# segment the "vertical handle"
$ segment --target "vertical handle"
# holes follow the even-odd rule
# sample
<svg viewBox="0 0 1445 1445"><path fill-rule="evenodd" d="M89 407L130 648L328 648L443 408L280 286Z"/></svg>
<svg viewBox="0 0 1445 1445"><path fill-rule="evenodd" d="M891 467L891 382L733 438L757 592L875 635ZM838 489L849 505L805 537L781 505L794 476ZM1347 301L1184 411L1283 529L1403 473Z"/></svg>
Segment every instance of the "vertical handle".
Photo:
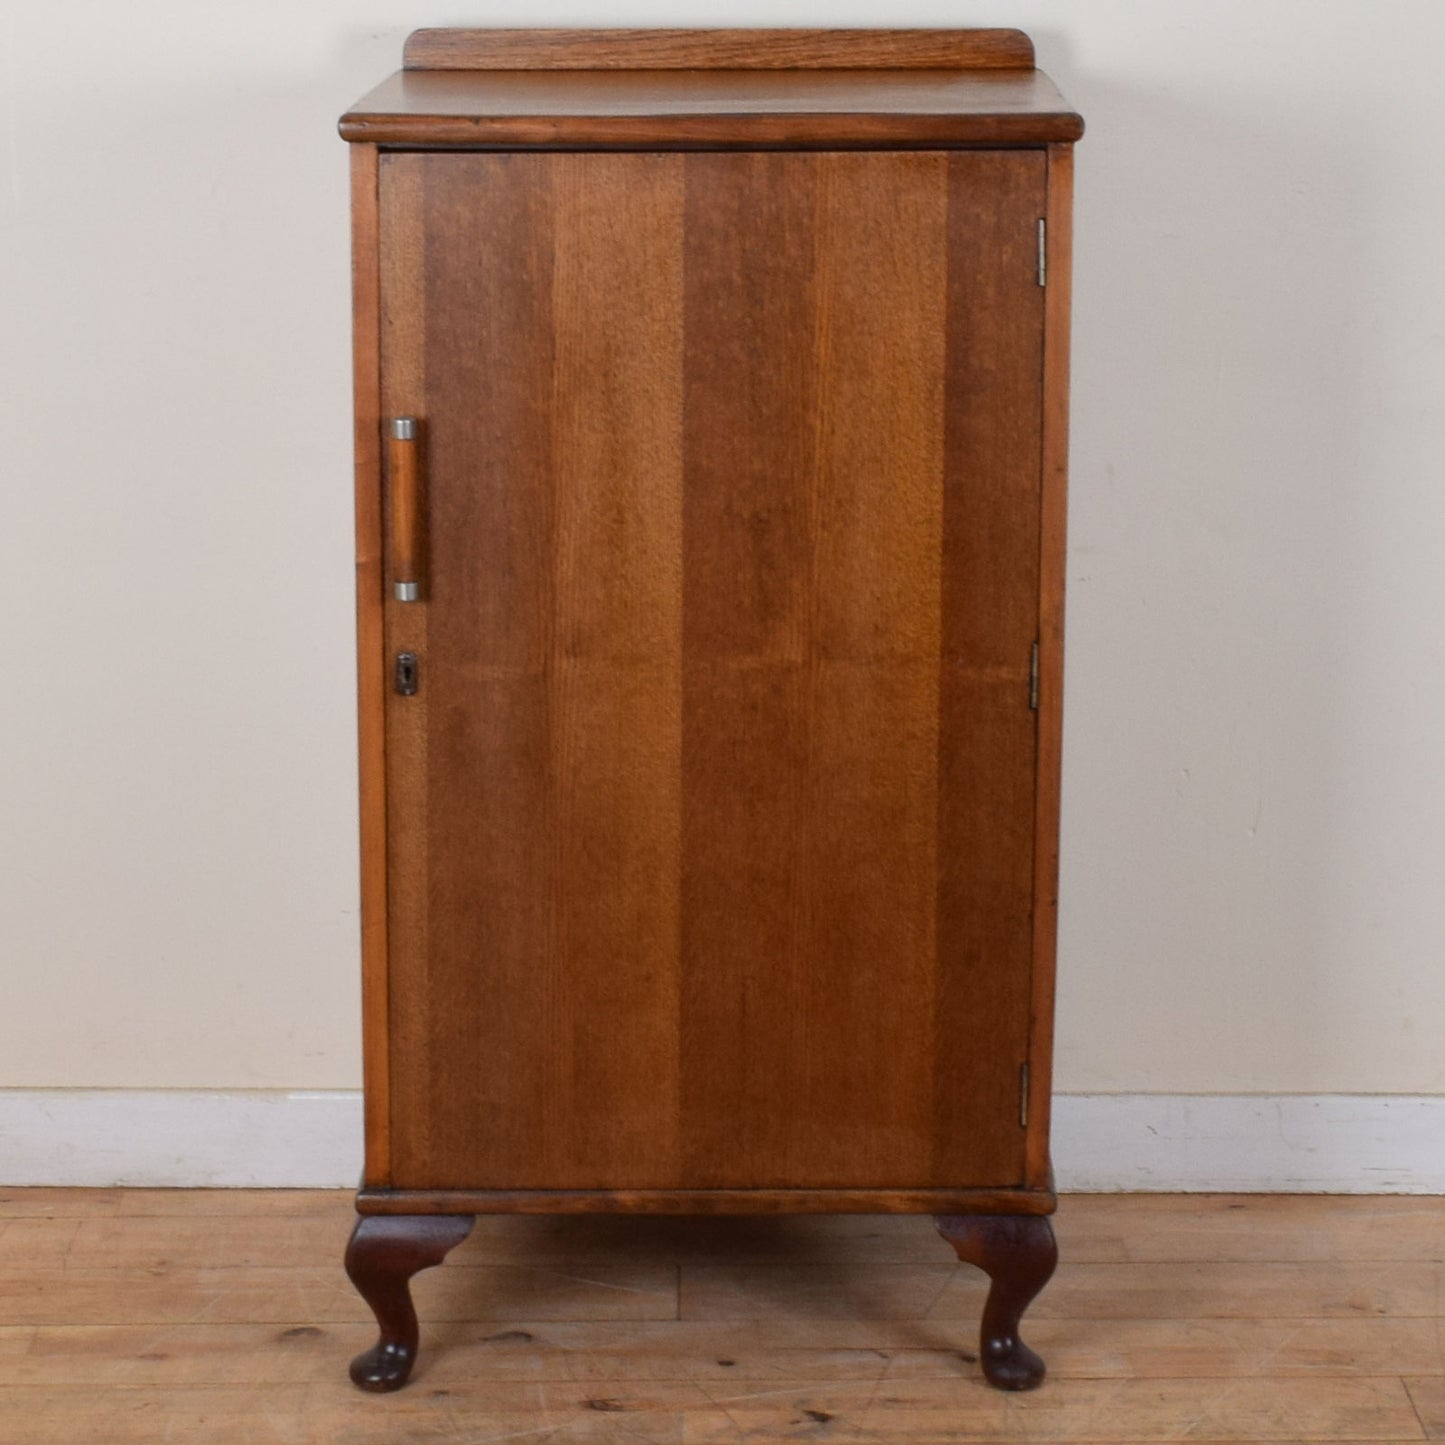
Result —
<svg viewBox="0 0 1445 1445"><path fill-rule="evenodd" d="M390 492L390 570L393 581L393 593L398 602L414 602L419 599L420 585L418 562L419 478L417 423L413 417L396 417L391 419L388 438L388 473Z"/></svg>

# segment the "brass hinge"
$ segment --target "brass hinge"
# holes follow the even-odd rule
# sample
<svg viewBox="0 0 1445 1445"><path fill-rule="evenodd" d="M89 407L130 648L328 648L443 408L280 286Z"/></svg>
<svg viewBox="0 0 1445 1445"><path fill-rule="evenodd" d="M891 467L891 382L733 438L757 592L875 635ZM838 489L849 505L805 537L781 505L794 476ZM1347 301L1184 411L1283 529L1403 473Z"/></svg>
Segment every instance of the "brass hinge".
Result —
<svg viewBox="0 0 1445 1445"><path fill-rule="evenodd" d="M1040 287L1047 286L1047 256L1046 219L1040 218L1038 222L1037 233L1037 280Z"/></svg>
<svg viewBox="0 0 1445 1445"><path fill-rule="evenodd" d="M1029 683L1029 705L1031 710L1037 710L1039 703L1039 645L1037 641L1032 644L1031 653Z"/></svg>
<svg viewBox="0 0 1445 1445"><path fill-rule="evenodd" d="M1020 1126L1026 1128L1028 1124L1030 1073L1029 1064L1026 1060L1020 1067Z"/></svg>

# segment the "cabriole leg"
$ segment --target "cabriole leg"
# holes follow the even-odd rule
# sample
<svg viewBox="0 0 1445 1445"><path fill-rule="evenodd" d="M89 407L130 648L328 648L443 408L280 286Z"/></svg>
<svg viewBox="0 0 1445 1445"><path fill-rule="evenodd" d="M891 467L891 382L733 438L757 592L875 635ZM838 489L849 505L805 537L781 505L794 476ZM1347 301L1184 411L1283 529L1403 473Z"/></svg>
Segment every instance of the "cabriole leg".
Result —
<svg viewBox="0 0 1445 1445"><path fill-rule="evenodd" d="M985 1377L993 1387L1010 1390L1035 1389L1045 1377L1044 1361L1018 1338L1022 1313L1050 1279L1057 1262L1057 1246L1049 1220L1043 1216L1017 1215L951 1215L936 1217L935 1224L943 1238L953 1246L960 1260L981 1268L992 1280L982 1317L980 1356Z"/></svg>
<svg viewBox="0 0 1445 1445"><path fill-rule="evenodd" d="M411 1374L418 1346L418 1323L410 1291L410 1279L419 1271L440 1264L449 1251L465 1239L473 1226L474 1216L371 1215L358 1219L345 1255L346 1273L374 1313L381 1333L376 1345L354 1358L349 1369L353 1382L363 1389L384 1392L401 1389Z"/></svg>

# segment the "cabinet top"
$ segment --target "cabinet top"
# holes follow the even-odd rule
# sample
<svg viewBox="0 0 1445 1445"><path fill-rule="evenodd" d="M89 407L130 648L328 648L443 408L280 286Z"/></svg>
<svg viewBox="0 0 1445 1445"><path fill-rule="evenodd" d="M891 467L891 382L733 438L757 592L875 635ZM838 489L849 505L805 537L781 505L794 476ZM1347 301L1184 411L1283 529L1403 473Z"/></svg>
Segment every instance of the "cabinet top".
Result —
<svg viewBox="0 0 1445 1445"><path fill-rule="evenodd" d="M349 141L413 147L514 148L741 148L1037 145L1078 140L1084 124L1034 63L1032 43L1017 30L422 30L405 45L404 68L356 103L340 120L341 135Z"/></svg>

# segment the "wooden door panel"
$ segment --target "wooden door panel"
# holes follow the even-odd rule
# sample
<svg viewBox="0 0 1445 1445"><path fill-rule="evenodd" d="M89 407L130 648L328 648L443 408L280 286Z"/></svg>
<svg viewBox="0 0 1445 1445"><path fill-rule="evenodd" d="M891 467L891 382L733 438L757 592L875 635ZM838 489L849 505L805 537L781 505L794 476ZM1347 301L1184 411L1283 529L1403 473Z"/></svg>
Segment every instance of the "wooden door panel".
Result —
<svg viewBox="0 0 1445 1445"><path fill-rule="evenodd" d="M685 1171L700 1184L723 1186L739 1173L766 1185L851 1185L930 1178L943 413L947 158L939 154L877 155L699 155L689 165L685 290L686 384L683 1001L696 1046L684 1050ZM737 734L755 730L781 747L736 766ZM740 581L747 615L734 620Z"/></svg>
<svg viewBox="0 0 1445 1445"><path fill-rule="evenodd" d="M392 931L394 1179L442 1187L662 1178L676 1154L680 595L676 542L681 494L677 337L681 170L671 158L404 155L383 160L383 246L392 177L421 191L425 382L409 396L387 394L389 411L416 410L427 426L430 552L421 694L390 705L397 732L425 735L425 788L391 799L389 832L393 857L425 856L424 869L393 868L399 891L426 899L396 916L430 915L426 934ZM415 610L392 605L402 624Z"/></svg>
<svg viewBox="0 0 1445 1445"><path fill-rule="evenodd" d="M1023 1175L1016 1072L1027 1050L1034 746L1027 666L1037 618L1041 302L1030 259L1045 167L1036 152L626 155L393 154L382 158L383 408L424 419L429 556L422 603L388 605L388 647L421 655L421 693L388 705L393 1183L418 1188L958 1187L1017 1183Z"/></svg>

